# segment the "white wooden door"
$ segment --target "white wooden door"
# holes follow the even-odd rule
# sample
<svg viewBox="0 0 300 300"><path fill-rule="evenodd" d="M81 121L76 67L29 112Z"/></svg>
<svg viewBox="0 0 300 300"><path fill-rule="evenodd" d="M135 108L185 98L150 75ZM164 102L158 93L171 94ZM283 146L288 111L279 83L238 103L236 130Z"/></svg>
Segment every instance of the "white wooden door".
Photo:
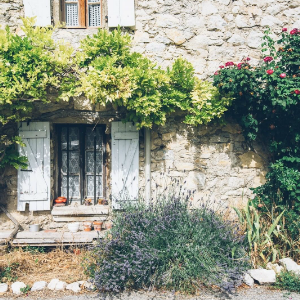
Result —
<svg viewBox="0 0 300 300"><path fill-rule="evenodd" d="M123 26L126 27L131 27L135 26L135 5L134 0L108 0L108 26L111 27Z"/></svg>
<svg viewBox="0 0 300 300"><path fill-rule="evenodd" d="M25 147L20 147L19 151L21 155L25 155L28 159L28 169L18 169L18 211L25 211L26 203L29 203L29 211L37 211L50 210L50 129L49 122L30 122L27 126L27 122L21 122L19 130L19 134L25 144Z"/></svg>
<svg viewBox="0 0 300 300"><path fill-rule="evenodd" d="M126 203L128 201L136 201L138 198L139 162L139 133L135 126L130 122L126 123L118 122L112 122L111 135L112 133L112 168L111 172L112 186L112 204L114 209L118 209L122 208L122 203Z"/></svg>

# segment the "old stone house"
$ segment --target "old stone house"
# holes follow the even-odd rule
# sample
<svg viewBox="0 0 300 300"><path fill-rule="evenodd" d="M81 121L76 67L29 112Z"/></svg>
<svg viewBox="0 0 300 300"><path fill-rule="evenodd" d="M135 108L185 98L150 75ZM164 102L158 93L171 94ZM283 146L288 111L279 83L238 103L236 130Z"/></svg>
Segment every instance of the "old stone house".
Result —
<svg viewBox="0 0 300 300"><path fill-rule="evenodd" d="M20 151L28 156L29 166L27 170L8 170L1 184L3 190L0 196L1 201L26 230L31 223L40 223L45 228L60 228L70 220L107 219L113 208L118 208L119 204L116 200L136 199L140 191L145 199L150 199L152 190L161 184L162 176L185 179L187 188L196 190L193 205L198 200L212 198L237 206L243 204L251 195L249 188L261 185L264 181L264 174L269 161L262 144L255 144L253 148L249 148L237 124L230 122L223 126L216 125L193 127L183 124L180 116L174 116L169 119L166 126L137 131L131 123L120 123L120 113L111 108L92 106L87 99L81 98L65 103L36 104L34 118L21 124L16 128L26 144ZM0 23L20 32L21 16L37 16L37 25L44 26L66 21L66 27L56 31L55 38L67 40L76 48L82 38L97 31L98 26L110 29L119 25L133 35L133 50L142 53L165 68L176 58L182 57L193 63L197 76L207 80L220 65L228 60L238 62L244 57L250 57L253 63L259 60L263 31L269 25L275 34L280 32L282 27L300 27L300 0L143 0L0 0ZM67 196L68 207L53 207L53 200L59 196ZM9 229L12 225L2 213L0 220L0 230ZM93 198L93 206L82 207L82 202L85 197ZM98 198L108 198L109 206L98 205Z"/></svg>

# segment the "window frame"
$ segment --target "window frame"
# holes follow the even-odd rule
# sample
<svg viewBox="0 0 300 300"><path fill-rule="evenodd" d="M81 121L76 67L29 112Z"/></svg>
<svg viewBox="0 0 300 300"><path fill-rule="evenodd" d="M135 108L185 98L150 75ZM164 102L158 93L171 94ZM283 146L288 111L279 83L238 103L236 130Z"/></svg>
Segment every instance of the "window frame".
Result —
<svg viewBox="0 0 300 300"><path fill-rule="evenodd" d="M86 190L87 176L92 176L86 174L86 142L85 135L87 127L94 128L99 127L102 135L102 195L104 195L99 197L106 198L106 186L107 182L106 177L106 148L105 125L85 124L56 124L57 140L57 153L58 181L57 196L61 196L62 180L62 154L63 152L61 143L62 133L62 127L75 127L79 128L79 191L80 195L79 199L71 199L68 194L63 196L67 197L67 206L72 202L78 202L83 205L87 192ZM98 200L99 196L94 193L94 197L93 202L94 205L98 204ZM96 180L96 175L98 174L94 173L94 183ZM97 150L94 147L94 156ZM67 194L69 193L67 188ZM96 186L93 188L96 189ZM95 166L96 169L96 163Z"/></svg>
<svg viewBox="0 0 300 300"><path fill-rule="evenodd" d="M99 0L96 2L90 2L89 4L89 0L81 0L73 1L71 0L67 2L70 3L78 3L78 21L79 25L77 26L69 26L65 25L65 28L71 29L75 29L98 28L103 28L104 26L104 19L105 19L103 15L104 13L103 4L103 0ZM89 5L94 5L96 4L100 4L100 26L90 26L88 25L89 21L89 14L88 9ZM61 20L61 21L66 23L66 8L65 10L66 4L66 0L60 0Z"/></svg>

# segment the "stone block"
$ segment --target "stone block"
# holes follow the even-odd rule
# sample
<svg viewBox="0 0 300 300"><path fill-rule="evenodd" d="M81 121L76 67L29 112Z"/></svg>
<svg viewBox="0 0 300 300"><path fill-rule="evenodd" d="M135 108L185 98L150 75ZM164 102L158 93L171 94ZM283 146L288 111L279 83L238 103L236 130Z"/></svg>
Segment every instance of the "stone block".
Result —
<svg viewBox="0 0 300 300"><path fill-rule="evenodd" d="M264 162L262 158L256 153L252 151L248 151L250 152L244 153L245 154L239 156L241 162L241 166L244 168L263 168Z"/></svg>
<svg viewBox="0 0 300 300"><path fill-rule="evenodd" d="M26 285L22 282L14 282L11 286L12 292L17 295L21 295L22 293L21 288L26 288Z"/></svg>
<svg viewBox="0 0 300 300"><path fill-rule="evenodd" d="M259 269L250 269L252 270L248 270L248 274L255 280L258 281L259 284L266 284L275 283L276 281L276 274L273 270Z"/></svg>
<svg viewBox="0 0 300 300"><path fill-rule="evenodd" d="M162 134L162 140L164 141L168 141L172 139L176 136L176 133L174 132L170 132L172 133L166 133Z"/></svg>
<svg viewBox="0 0 300 300"><path fill-rule="evenodd" d="M71 290L76 293L80 292L81 290L79 282L73 282L73 283L66 285L66 289L69 290Z"/></svg>
<svg viewBox="0 0 300 300"><path fill-rule="evenodd" d="M8 290L8 284L4 283L0 283L0 296L2 293L6 293Z"/></svg>
<svg viewBox="0 0 300 300"><path fill-rule="evenodd" d="M55 288L57 284L59 281L59 279L52 279L48 285L48 287L47 285L48 289L53 290L55 290Z"/></svg>
<svg viewBox="0 0 300 300"><path fill-rule="evenodd" d="M47 286L47 282L43 281L37 281L39 282L34 282L33 287L32 285L31 291L39 291L45 289Z"/></svg>
<svg viewBox="0 0 300 300"><path fill-rule="evenodd" d="M180 162L175 162L175 168L179 171L190 171L195 169L195 165L192 163L186 162L182 162L178 161Z"/></svg>
<svg viewBox="0 0 300 300"><path fill-rule="evenodd" d="M277 275L281 273L284 269L284 267L282 266L277 265L279 264L273 264L270 262L266 265L266 269L269 270L274 270Z"/></svg>
<svg viewBox="0 0 300 300"><path fill-rule="evenodd" d="M296 274L300 275L300 265L297 264L293 259L289 258L284 258L279 260L280 265L282 265L286 270L290 272L294 272Z"/></svg>
<svg viewBox="0 0 300 300"><path fill-rule="evenodd" d="M167 29L166 32L167 37L176 45L180 45L184 43L186 40L182 31L179 30L174 28L175 29Z"/></svg>
<svg viewBox="0 0 300 300"><path fill-rule="evenodd" d="M254 285L254 279L247 273L246 273L243 278L243 282L247 285L251 287L255 286Z"/></svg>

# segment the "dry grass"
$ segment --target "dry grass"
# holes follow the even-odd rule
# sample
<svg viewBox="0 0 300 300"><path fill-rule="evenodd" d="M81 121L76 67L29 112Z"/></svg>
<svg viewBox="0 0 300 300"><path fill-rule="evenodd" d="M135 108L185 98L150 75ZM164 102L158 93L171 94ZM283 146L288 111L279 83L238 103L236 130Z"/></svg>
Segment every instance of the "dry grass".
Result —
<svg viewBox="0 0 300 300"><path fill-rule="evenodd" d="M31 286L36 281L42 281L50 282L51 279L56 278L69 283L81 280L86 280L88 279L84 272L82 265L82 261L88 252L84 249L80 249L80 253L78 255L74 254L73 249L71 249L67 252L59 248L50 251L45 253L31 252L25 251L21 248L18 249L14 249L10 252L0 256L0 276L4 269L10 268L11 270L5 273L10 275L5 278L2 278L1 282L9 282L15 280L21 281Z"/></svg>

